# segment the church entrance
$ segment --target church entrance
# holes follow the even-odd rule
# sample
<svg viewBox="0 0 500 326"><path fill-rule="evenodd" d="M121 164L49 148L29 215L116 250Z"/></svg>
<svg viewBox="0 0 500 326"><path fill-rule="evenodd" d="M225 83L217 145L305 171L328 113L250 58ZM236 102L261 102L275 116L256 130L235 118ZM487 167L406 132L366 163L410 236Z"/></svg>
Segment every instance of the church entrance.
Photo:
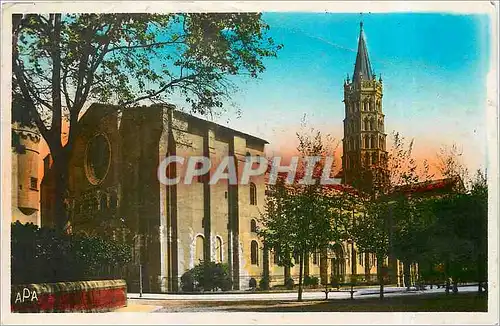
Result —
<svg viewBox="0 0 500 326"><path fill-rule="evenodd" d="M344 251L341 245L340 244L336 244L333 249L333 256L331 259L331 276L332 280L336 282L341 283L344 281L344 276L346 272L346 268Z"/></svg>

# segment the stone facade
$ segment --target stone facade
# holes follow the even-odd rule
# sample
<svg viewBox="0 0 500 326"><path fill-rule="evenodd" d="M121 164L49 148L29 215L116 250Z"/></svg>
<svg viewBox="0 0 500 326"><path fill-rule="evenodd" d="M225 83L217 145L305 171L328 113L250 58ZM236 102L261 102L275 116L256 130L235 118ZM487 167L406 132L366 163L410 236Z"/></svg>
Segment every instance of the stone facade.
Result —
<svg viewBox="0 0 500 326"><path fill-rule="evenodd" d="M211 185L208 179L225 157L234 157L239 176L247 156L263 156L266 141L178 111L170 107L154 106L123 110L116 107L93 104L79 121L80 127L70 162L69 183L69 195L70 220L72 231L109 236L134 244L134 265L143 265L144 291L178 291L182 274L203 259L229 263L234 289L248 289L250 277L259 279L263 272L263 247L252 225L259 217L264 208L264 177L252 177L250 184L231 185L225 179ZM184 184L183 177L178 184L164 185L158 181L158 168L164 157L172 155L186 158L199 156L208 157L213 165L211 170L206 176L194 177L192 184ZM168 177L185 175L186 162L181 167L171 164L167 170ZM44 204L44 225L52 226L50 205ZM43 196L50 202L51 181L46 179L42 188ZM259 261L255 262L251 259L252 241L257 242ZM50 177L50 163L47 163L46 175Z"/></svg>
<svg viewBox="0 0 500 326"><path fill-rule="evenodd" d="M12 222L31 223L36 225L40 225L40 182L38 174L41 161L39 153L40 139L40 135L36 129L19 125L16 123L12 125L12 132L18 137L19 145L17 149L13 149L12 160L12 189L11 193L12 205Z"/></svg>

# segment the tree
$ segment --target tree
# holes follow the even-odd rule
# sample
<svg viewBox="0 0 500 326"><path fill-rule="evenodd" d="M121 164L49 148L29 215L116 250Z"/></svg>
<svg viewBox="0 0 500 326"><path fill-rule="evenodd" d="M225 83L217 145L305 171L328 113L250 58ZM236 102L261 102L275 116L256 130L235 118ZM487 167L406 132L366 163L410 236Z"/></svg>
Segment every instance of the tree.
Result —
<svg viewBox="0 0 500 326"><path fill-rule="evenodd" d="M311 134L299 133L297 135L299 142L298 151L303 158L315 156L320 158L317 162L300 164L293 184L286 184L284 178L278 178L276 185L269 185L266 200L265 211L262 215L261 220L263 227L259 233L269 247L274 249L279 258L280 264L286 268L299 263L298 301L302 301L303 281L303 276L305 257L311 252L326 249L332 241L341 241L333 226L334 217L337 212L332 209L331 201L325 187L319 183L318 177L322 173L325 160L331 149L325 143L325 139L320 132L311 129ZM315 184L303 184L299 182L309 175L317 179Z"/></svg>
<svg viewBox="0 0 500 326"><path fill-rule="evenodd" d="M352 233L357 246L361 252L372 253L376 254L377 264L377 274L380 286L380 298L383 299L384 287L384 275L385 271L384 260L389 255L390 245L390 226L388 223L388 213L390 207L386 201L375 198L364 204L365 210L361 216L356 217L355 222L352 227Z"/></svg>
<svg viewBox="0 0 500 326"><path fill-rule="evenodd" d="M468 169L464 165L462 159L463 152L456 143L450 146L442 145L437 156L438 161L436 165L440 173L446 178L458 178L464 183L469 180L469 173Z"/></svg>
<svg viewBox="0 0 500 326"><path fill-rule="evenodd" d="M486 171L477 170L474 179L472 180L470 193L471 201L470 207L472 220L469 226L468 231L474 246L474 253L476 257L476 261L478 288L478 292L482 292L482 283L486 282L488 274L487 271L488 249L488 193L487 176Z"/></svg>
<svg viewBox="0 0 500 326"><path fill-rule="evenodd" d="M455 286L458 281L469 281L476 280L478 284L478 291L482 291L482 283L486 281L487 275L487 240L488 192L485 173L478 171L470 184L470 188L468 192L453 193L436 198L432 201L432 211L435 221L432 227L429 246L430 250L429 256L433 258L436 263L443 265L443 270L446 280L452 276Z"/></svg>
<svg viewBox="0 0 500 326"><path fill-rule="evenodd" d="M407 268L414 258L412 253L405 250L415 245L418 240L412 232L412 224L416 217L413 204L408 196L403 195L405 190L409 189L423 178L426 179L430 178L428 171L428 164L424 161L422 175L419 175L419 167L412 154L414 141L408 141L397 132L392 132L392 143L387 162L388 178L386 183L380 189L372 188L364 189L359 197L361 205L364 209L362 216L356 218L356 222L352 227L352 231L356 244L361 251L375 254L377 258L377 270L380 286L380 298L383 299L384 277L388 270L383 261L390 255L391 259L398 257L403 259ZM409 269L405 269L407 280L409 277Z"/></svg>
<svg viewBox="0 0 500 326"><path fill-rule="evenodd" d="M281 46L265 35L269 27L263 20L260 13L215 13L137 14L13 14L12 60L13 74L13 99L20 98L42 136L48 144L53 160L53 168L55 175L55 209L59 229L63 228L68 219L64 203L66 197L68 164L78 129L78 119L90 101L96 101L119 105L124 108L146 103L164 103L169 101L173 95L179 95L190 105L193 112L204 114L216 113L230 96L235 87L229 76L241 75L256 77L265 70L263 58L274 57ZM68 139L62 140L63 120L68 121Z"/></svg>
<svg viewBox="0 0 500 326"><path fill-rule="evenodd" d="M22 224L18 221L11 224L11 252L12 284L19 284L87 280L120 278L124 276L123 268L132 260L131 249L128 244L106 238L81 234L62 234L53 229L44 227L40 228L30 223Z"/></svg>

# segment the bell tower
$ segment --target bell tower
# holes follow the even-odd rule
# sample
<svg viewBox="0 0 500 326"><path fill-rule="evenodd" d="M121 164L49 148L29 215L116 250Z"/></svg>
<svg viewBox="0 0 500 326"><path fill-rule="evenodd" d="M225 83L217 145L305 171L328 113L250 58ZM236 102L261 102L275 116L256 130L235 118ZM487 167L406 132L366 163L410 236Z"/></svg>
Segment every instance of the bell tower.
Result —
<svg viewBox="0 0 500 326"><path fill-rule="evenodd" d="M388 156L386 149L386 135L384 131L384 116L382 108L383 87L381 75L377 80L370 63L363 30L363 25L361 21L357 53L352 81L351 81L348 74L344 82L344 104L345 110L343 148L342 164L343 174L343 183L348 184L367 192L377 191L383 188L388 182L387 160Z"/></svg>

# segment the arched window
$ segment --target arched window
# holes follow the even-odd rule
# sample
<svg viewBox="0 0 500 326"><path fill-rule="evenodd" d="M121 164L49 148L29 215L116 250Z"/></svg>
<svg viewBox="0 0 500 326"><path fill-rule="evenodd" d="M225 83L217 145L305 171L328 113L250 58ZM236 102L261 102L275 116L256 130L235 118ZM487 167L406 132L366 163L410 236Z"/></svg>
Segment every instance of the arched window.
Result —
<svg viewBox="0 0 500 326"><path fill-rule="evenodd" d="M257 192L256 185L254 183L250 183L250 205L257 205Z"/></svg>
<svg viewBox="0 0 500 326"><path fill-rule="evenodd" d="M195 248L195 254L196 252L195 260L195 264L201 261L204 261L204 240L203 236L199 235L196 237Z"/></svg>
<svg viewBox="0 0 500 326"><path fill-rule="evenodd" d="M99 207L101 211L106 210L108 207L107 198L106 194L101 194L100 201L100 207Z"/></svg>
<svg viewBox="0 0 500 326"><path fill-rule="evenodd" d="M370 148L370 137L369 135L365 135L365 148L369 148L368 149Z"/></svg>
<svg viewBox="0 0 500 326"><path fill-rule="evenodd" d="M215 247L216 253L216 262L220 263L221 262L222 262L223 253L222 240L219 236L216 236L216 243Z"/></svg>
<svg viewBox="0 0 500 326"><path fill-rule="evenodd" d="M312 263L316 265L318 264L318 254L319 253L315 252L312 255Z"/></svg>
<svg viewBox="0 0 500 326"><path fill-rule="evenodd" d="M257 224L255 219L251 219L250 226L251 232L256 233L257 231Z"/></svg>
<svg viewBox="0 0 500 326"><path fill-rule="evenodd" d="M254 265L258 265L258 245L257 241L253 240L251 243L251 264Z"/></svg>
<svg viewBox="0 0 500 326"><path fill-rule="evenodd" d="M377 137L374 135L372 135L371 138L372 148L378 148L377 143Z"/></svg>
<svg viewBox="0 0 500 326"><path fill-rule="evenodd" d="M116 192L112 191L110 195L109 207L112 209L116 209L118 205L118 200Z"/></svg>
<svg viewBox="0 0 500 326"><path fill-rule="evenodd" d="M276 247L273 251L273 263L275 264L279 264L280 261L279 256L279 249L277 248Z"/></svg>
<svg viewBox="0 0 500 326"><path fill-rule="evenodd" d="M373 117L370 121L370 130L375 130L374 126L374 122Z"/></svg>
<svg viewBox="0 0 500 326"><path fill-rule="evenodd" d="M372 153L372 164L377 164L377 153Z"/></svg>

